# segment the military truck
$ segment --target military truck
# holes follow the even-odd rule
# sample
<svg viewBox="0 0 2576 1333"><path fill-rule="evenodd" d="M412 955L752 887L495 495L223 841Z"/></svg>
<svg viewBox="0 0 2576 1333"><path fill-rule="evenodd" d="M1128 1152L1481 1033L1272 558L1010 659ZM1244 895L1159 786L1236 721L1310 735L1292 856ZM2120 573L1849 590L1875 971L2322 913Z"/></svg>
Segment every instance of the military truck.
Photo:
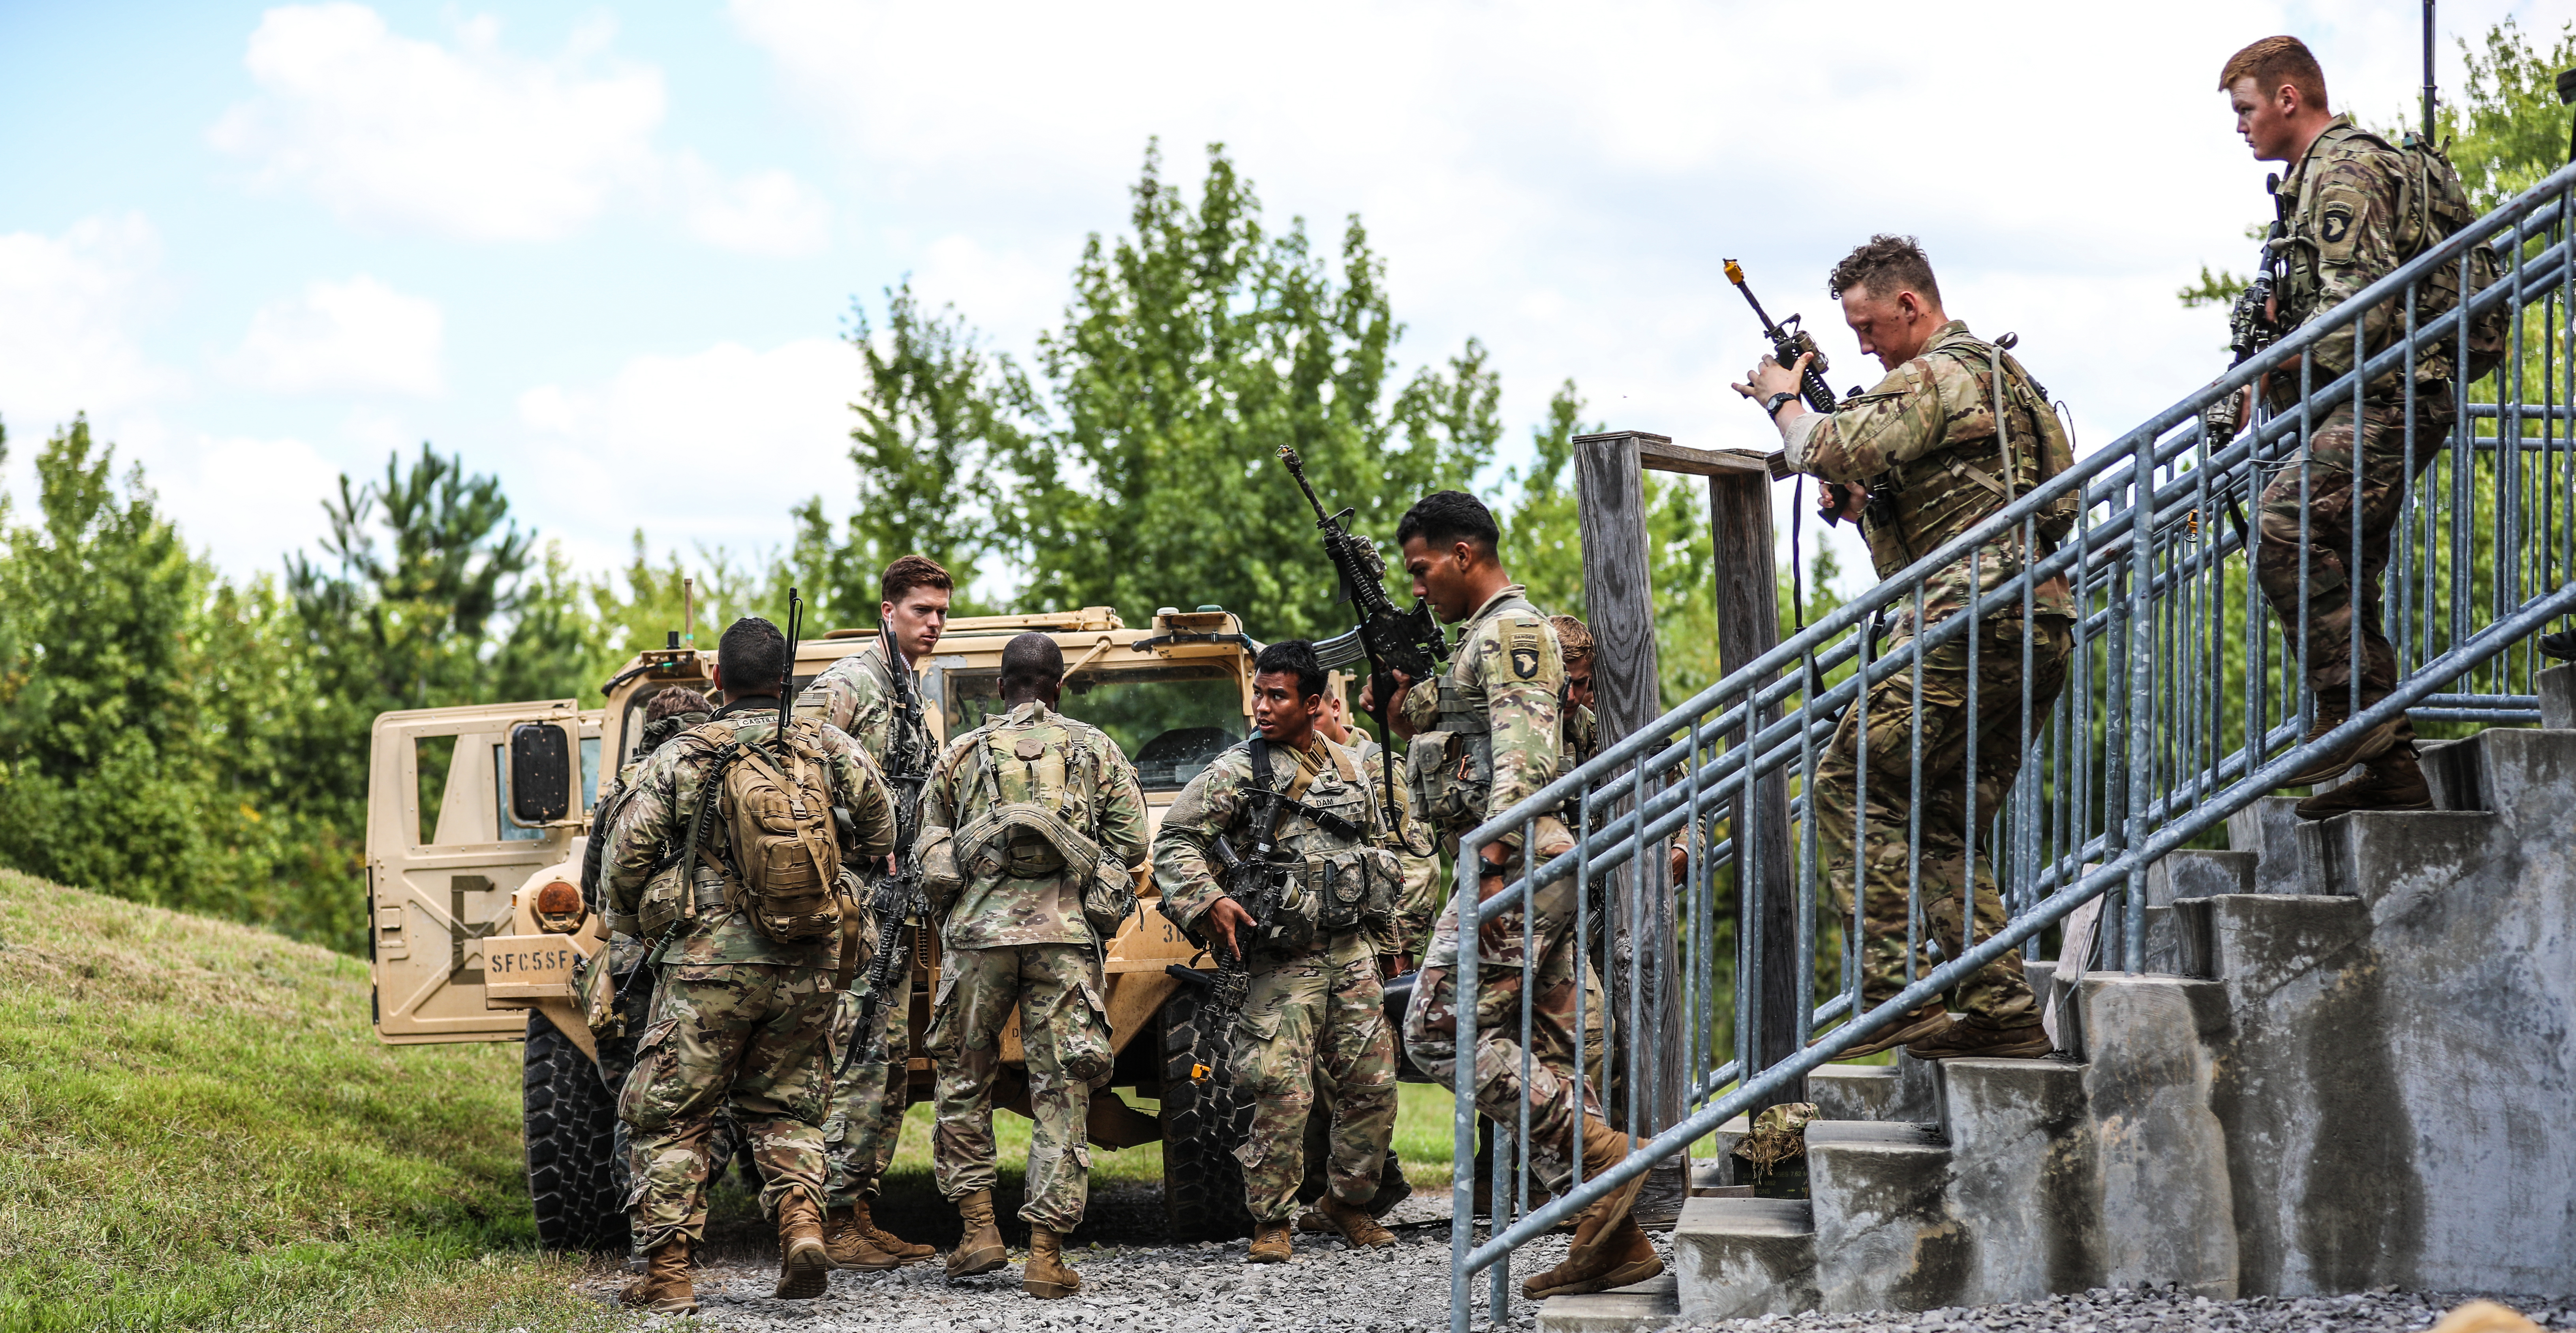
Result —
<svg viewBox="0 0 2576 1333"><path fill-rule="evenodd" d="M578 885L596 803L639 743L645 698L667 685L708 686L715 653L673 645L635 656L608 682L602 709L562 700L388 712L374 722L368 799L367 862L375 1032L387 1044L523 1040L526 1167L539 1235L550 1248L616 1250L628 1244L614 1091L601 1076L602 1049L572 1001L573 965L606 946L604 921ZM1000 709L999 658L1009 638L1034 629L1056 639L1068 664L1062 711L1106 730L1136 765L1154 824L1194 774L1249 730L1254 644L1233 615L1208 605L1191 612L1160 610L1147 630L1127 629L1112 610L950 620L920 678L929 722L940 738L964 733ZM1167 1220L1175 1239L1226 1238L1250 1231L1234 1149L1248 1125L1249 1109L1231 1094L1202 1016L1206 988L1173 973L1214 968L1155 908L1149 897L1106 947L1107 1003L1118 1056L1107 1086L1093 1092L1088 1128L1091 1143L1114 1150L1161 1140ZM935 932L925 930L911 978L912 1099L928 1100L932 1077L922 1038L940 966ZM796 687L874 638L874 630L845 629L796 645ZM998 1103L1029 1112L1016 1020L1005 1033Z"/></svg>

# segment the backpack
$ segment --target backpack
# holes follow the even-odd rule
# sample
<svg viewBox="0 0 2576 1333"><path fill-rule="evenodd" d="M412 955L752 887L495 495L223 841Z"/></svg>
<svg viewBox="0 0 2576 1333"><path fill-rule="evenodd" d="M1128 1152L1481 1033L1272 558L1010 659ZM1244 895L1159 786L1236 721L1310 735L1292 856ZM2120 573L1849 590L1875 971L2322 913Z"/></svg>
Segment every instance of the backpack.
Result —
<svg viewBox="0 0 2576 1333"><path fill-rule="evenodd" d="M822 748L819 723L797 718L767 746L734 742L729 729L709 728L698 733L712 744L732 751L719 761L721 776L714 794L728 830L733 868L724 878L727 907L744 912L761 935L780 943L816 943L842 930L840 852L833 822L828 756ZM702 847L699 853L720 870L711 853Z"/></svg>
<svg viewBox="0 0 2576 1333"><path fill-rule="evenodd" d="M2437 146L2409 133L2395 150L2402 159L2400 197L2394 221L2394 237L2401 255L2409 261L2472 225L2478 217L2448 156L2448 144ZM2462 265L2455 262L2436 266L2419 287L2418 324L2443 316L2500 279L2501 265L2492 243L2483 241L2466 251L2467 287L2462 291ZM2512 316L2509 302L2499 302L2467 323L2467 363L2457 368L2463 385L2479 380L2495 370L2507 356ZM2456 353L2457 339L2443 340Z"/></svg>

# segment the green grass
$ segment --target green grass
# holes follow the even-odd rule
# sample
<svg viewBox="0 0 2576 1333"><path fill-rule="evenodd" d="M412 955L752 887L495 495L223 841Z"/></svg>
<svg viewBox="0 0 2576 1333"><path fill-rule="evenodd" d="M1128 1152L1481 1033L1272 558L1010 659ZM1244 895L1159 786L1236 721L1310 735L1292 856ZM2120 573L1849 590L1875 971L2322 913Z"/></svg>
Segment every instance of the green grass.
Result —
<svg viewBox="0 0 2576 1333"><path fill-rule="evenodd" d="M580 1265L537 1253L522 1179L517 1043L383 1047L370 1032L368 976L363 962L251 928L135 905L0 870L0 1144L0 1328L580 1329L615 1319L569 1289Z"/></svg>

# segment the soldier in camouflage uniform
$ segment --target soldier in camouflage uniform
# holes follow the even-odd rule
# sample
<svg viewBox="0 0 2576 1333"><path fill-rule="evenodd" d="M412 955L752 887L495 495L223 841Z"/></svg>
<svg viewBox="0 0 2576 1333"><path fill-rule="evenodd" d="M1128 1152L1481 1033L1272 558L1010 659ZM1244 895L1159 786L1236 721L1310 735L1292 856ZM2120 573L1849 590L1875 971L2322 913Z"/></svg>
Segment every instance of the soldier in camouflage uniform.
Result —
<svg viewBox="0 0 2576 1333"><path fill-rule="evenodd" d="M1431 924L1438 910L1442 885L1436 848L1413 811L1410 786L1399 778L1393 785L1397 832L1394 847L1403 878L1393 917L1394 950L1380 956L1387 977L1413 970L1428 942ZM1385 774L1385 751L1375 738L1351 725L1340 674L1335 672L1326 692L1324 710L1314 724L1327 740L1350 750L1366 765L1371 790L1383 805L1388 786Z"/></svg>
<svg viewBox="0 0 2576 1333"><path fill-rule="evenodd" d="M1861 345L1891 373L1829 415L1806 412L1794 391L1808 358L1786 368L1767 357L1738 390L1763 401L1782 432L1790 465L1826 481L1824 502L1861 521L1879 575L1892 576L2072 464L2071 447L2045 392L2000 345L1979 340L1944 313L1928 261L1912 239L1879 235L1837 265L1830 282ZM1971 830L1987 828L2064 682L2071 645L2072 596L2061 578L2033 591L2027 616L2018 599L1961 634L1923 654L1919 711L1910 670L1892 676L1868 692L1861 969L1864 1006L1891 999L1908 983L1909 878L1919 878L1921 922L1912 964L1917 974L1935 965L1931 941L1957 955L1970 896L1979 941L2007 924L1989 858L1975 855ZM1920 1058L2046 1056L2052 1047L2021 969L2008 952L1954 988L1963 1019L1953 1022L1938 1001L1922 1006L1846 1056L1902 1045ZM1818 765L1814 803L1818 846L1845 918L1852 908L1861 709L1850 710ZM1921 616L1932 626L1965 610L1972 591L1990 593L2062 536L2074 518L2071 499L2042 513L2033 536L2040 550L2025 554L2020 531L1999 537L1925 581ZM1898 651L1917 631L1911 602L1903 604L1880 655ZM1912 873L1909 819L1920 804L1920 864ZM1910 791L1919 712L1922 790ZM2032 733L2022 732L2026 696ZM1972 736L1976 770L1966 770Z"/></svg>
<svg viewBox="0 0 2576 1333"><path fill-rule="evenodd" d="M875 1004L876 1033L851 1032L844 1037L864 1053L882 1052L882 1058L852 1057L835 1077L833 1113L824 1125L830 1191L825 1233L835 1262L846 1269L877 1271L933 1257L933 1247L905 1241L876 1224L869 1209L897 1147L908 1098L911 967L889 981L894 993ZM819 673L796 703L797 715L819 717L852 737L894 784L902 783L890 754L915 764L913 791L896 791L897 800L917 799L918 777L926 772L934 743L923 713L917 682L900 691L881 636ZM954 586L946 570L921 555L907 555L890 564L881 577L880 624L891 632L908 674L934 649L946 620ZM910 958L914 923L907 924L898 947ZM853 1021L861 1008L854 994L842 1000ZM882 868L870 868L861 875L874 888ZM874 945L880 923L871 920L865 937Z"/></svg>
<svg viewBox="0 0 2576 1333"><path fill-rule="evenodd" d="M754 924L740 894L745 872L731 845L731 811L714 809L701 828L698 866L677 864L702 806L719 795L717 761L726 742L747 747L772 740L791 647L769 621L746 617L727 629L720 643L715 685L738 680L724 708L647 759L607 830L604 883L612 912L650 915L657 902L676 913L652 952L660 980L618 1109L628 1131L634 1235L650 1266L625 1299L664 1313L695 1310L687 1255L704 1233L709 1134L719 1109L730 1103L764 1185L761 1202L777 1216L782 1253L779 1299L820 1296L830 1264L821 1233L824 1180L820 1126L829 1092L830 1033L840 956L838 931L801 944L775 940ZM854 825L837 830L847 855L882 858L893 845L892 806L872 764L846 736L831 728L798 724L826 761L821 781Z"/></svg>
<svg viewBox="0 0 2576 1333"><path fill-rule="evenodd" d="M2409 458L2404 369L2392 370L2326 411L2311 428L2306 448L2271 478L2261 498L2255 576L2282 623L2291 652L2304 650L2315 740L2354 715L2392 692L2399 664L2381 628L2382 577L2409 480L2433 459L2454 418L2451 353L2447 343L2416 355L2414 450ZM2273 323L2283 332L2324 316L2440 237L2426 219L2426 191L2409 154L2329 110L2321 68L2295 37L2271 37L2247 46L2227 62L2220 84L2257 159L2296 163L2275 190L2276 211L2284 221ZM2325 783L2361 763L2368 775L2300 802L2299 815L2316 819L2354 809L2430 809L2430 794L2419 768L2411 725L2402 713L2282 781L2284 787ZM2404 304L2388 301L2309 352L2308 379L2318 388L2354 367L2360 345L2374 354L2405 334ZM2300 374L2294 362L2269 376L2270 404L2279 411L2296 406ZM2359 568L2349 568L2358 529Z"/></svg>
<svg viewBox="0 0 2576 1333"><path fill-rule="evenodd" d="M1136 773L1113 739L1054 710L1065 668L1061 651L1048 636L1030 632L1006 644L1000 669L1005 714L953 740L932 770L922 798L920 856L945 951L927 1044L937 1070L934 1163L939 1191L958 1205L966 1234L945 1265L951 1277L994 1271L1007 1261L992 1207L996 1154L990 1110L1002 1029L1017 1007L1034 1119L1021 1218L1032 1227L1022 1289L1042 1299L1071 1295L1080 1279L1062 1260L1062 1239L1083 1219L1087 1190L1087 1114L1091 1086L1110 1071L1113 1052L1102 990L1102 944L1116 926L1104 904L1122 890L1129 895L1148 863L1148 823Z"/></svg>
<svg viewBox="0 0 2576 1333"><path fill-rule="evenodd" d="M1450 667L1438 677L1401 682L1391 715L1398 734L1410 738L1406 761L1416 807L1455 857L1476 864L1477 902L1500 892L1524 865L1523 828L1478 848L1456 845L1464 833L1536 793L1561 771L1563 667L1555 633L1499 562L1499 530L1484 504L1461 492L1441 490L1416 503L1400 520L1397 536L1414 589L1444 622L1460 625ZM1525 1149L1539 1186L1564 1191L1578 1161L1588 1178L1625 1159L1631 1140L1603 1122L1596 1093L1576 1074L1581 1057L1574 1031L1574 885L1568 877L1479 931L1478 1002L1471 1053L1477 1110L1496 1124L1518 1126L1525 1108L1531 1127ZM1642 1173L1580 1214L1568 1260L1524 1283L1530 1299L1624 1286L1661 1271L1660 1260L1631 1215ZM1454 894L1438 919L1405 1020L1404 1041L1413 1060L1443 1082L1454 1078L1463 1026L1455 1005L1460 901ZM1572 844L1553 816L1535 820L1531 861L1543 862ZM1521 1012L1524 985L1531 991L1530 1072L1522 1074ZM1523 913L1532 939L1524 970Z"/></svg>
<svg viewBox="0 0 2576 1333"><path fill-rule="evenodd" d="M1392 908L1401 874L1394 857L1398 834L1383 818L1382 799L1357 756L1316 732L1327 680L1308 641L1291 640L1265 648L1256 660L1253 684L1258 737L1225 751L1189 783L1166 814L1153 846L1163 912L1185 931L1250 968L1249 992L1231 1035L1234 1085L1254 1098L1253 1125L1239 1151L1256 1232L1247 1262L1286 1262L1291 1256L1290 1220L1305 1171L1306 1128L1318 1079L1331 1085L1330 1186L1318 1209L1353 1247L1383 1247L1395 1240L1370 1214L1396 1115L1395 1047L1384 1018L1380 960L1394 950ZM1240 897L1248 883L1219 884L1217 840L1250 860L1268 843L1289 867L1281 904L1261 938Z"/></svg>

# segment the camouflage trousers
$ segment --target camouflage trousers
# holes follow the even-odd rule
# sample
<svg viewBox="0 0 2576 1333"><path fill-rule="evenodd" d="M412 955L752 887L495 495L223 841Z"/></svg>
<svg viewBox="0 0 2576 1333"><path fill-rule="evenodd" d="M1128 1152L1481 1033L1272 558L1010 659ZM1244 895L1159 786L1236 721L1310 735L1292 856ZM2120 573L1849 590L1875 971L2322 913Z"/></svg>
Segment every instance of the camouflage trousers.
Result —
<svg viewBox="0 0 2576 1333"><path fill-rule="evenodd" d="M1526 971L1515 962L1480 964L1472 1074L1477 1112L1517 1134L1523 1107L1529 1112L1529 1160L1534 1179L1550 1191L1562 1191L1570 1182L1582 1114L1602 1115L1596 1092L1575 1074L1584 1044L1576 1033L1573 923L1540 917L1531 947L1538 963ZM1459 1036L1455 974L1458 963L1458 900L1453 896L1434 928L1429 958L1419 977L1405 1019L1404 1041L1411 1058L1434 1078L1454 1086ZM1480 960L1508 941L1508 957L1521 954L1518 911L1491 923L1480 942ZM1527 1044L1522 1041L1522 999L1525 989L1533 996ZM1597 993L1584 1001L1597 1013Z"/></svg>
<svg viewBox="0 0 2576 1333"><path fill-rule="evenodd" d="M997 1150L992 1129L993 1086L1002 1069L1000 1034L1017 1008L1033 1123L1021 1219L1032 1225L1067 1233L1080 1224L1087 1204L1087 1121L1092 1083L1109 1073L1113 1052L1096 956L1090 946L1063 944L949 950L945 955L926 1045L937 1069L933 1149L936 1186L949 1200L995 1187Z"/></svg>
<svg viewBox="0 0 2576 1333"><path fill-rule="evenodd" d="M1384 997L1375 953L1363 936L1354 932L1296 958L1256 966L1233 1036L1232 1079L1255 1103L1250 1131L1236 1153L1245 1170L1247 1206L1257 1222L1287 1222L1306 1174L1306 1129L1319 1077L1332 1085L1328 1155L1330 1186L1336 1198L1364 1207L1377 1192L1382 1159L1392 1140L1397 1103L1394 1041L1383 1016Z"/></svg>
<svg viewBox="0 0 2576 1333"><path fill-rule="evenodd" d="M2027 635L2018 617L1993 617L1977 627L1976 709L1968 708L1969 650L1964 634L1926 653L1922 667L1919 922L1909 921L1910 820L1918 810L1913 782L1915 710L1914 672L1901 671L1869 691L1862 935L1859 952L1864 1006L1876 1006L1907 985L1907 939L1917 940L1912 961L1916 977L1963 951L1963 896L1969 892L1968 742L1975 736L1974 817L1979 842L2018 775L2029 744L2022 732L2026 646L2031 739L2036 739L2065 680L2073 640L2066 617L2035 618ZM1859 708L1848 711L1817 768L1814 804L1818 849L1844 922L1852 911ZM2038 1022L2038 1008L2014 953L2004 954L1959 983L1952 992L1959 1012L1983 1027L2014 1028ZM2007 924L1990 859L1977 856L1973 884L1976 940L1983 941Z"/></svg>
<svg viewBox="0 0 2576 1333"><path fill-rule="evenodd" d="M846 1041L860 1043L857 1052L835 1078L831 1114L823 1126L831 1207L849 1207L876 1196L898 1145L902 1121L909 1104L909 1033L911 973L909 968L888 983L892 993L877 1006L873 1033L855 1030L860 1005L857 995L844 996ZM915 932L906 929L903 943L910 946Z"/></svg>
<svg viewBox="0 0 2576 1333"><path fill-rule="evenodd" d="M2395 686L2399 663L2382 627L2382 576L2391 556L2391 539L2410 481L2439 451L2453 414L2447 392L2424 392L2418 398L2415 458L2408 460L2403 401L2339 404L2312 428L2307 448L2271 478L2261 496L2255 577L2283 626L2288 652L2297 653L2304 629L2307 689L2321 707L2343 716L2355 685L2355 635L2359 638L2358 702L2365 707L2385 697ZM2400 740L2411 747L2412 727L2400 716ZM2310 460L2303 481L2298 456ZM2361 595L2356 618L2355 587Z"/></svg>
<svg viewBox="0 0 2576 1333"><path fill-rule="evenodd" d="M820 1123L828 1095L831 1020L838 997L825 970L771 964L721 963L667 965L617 1109L627 1128L635 1244L646 1253L679 1234L698 1242L704 1235L711 1137L719 1111L727 1107L763 1181L761 1206L772 1213L790 1191L802 1191L820 1208L825 1194Z"/></svg>

